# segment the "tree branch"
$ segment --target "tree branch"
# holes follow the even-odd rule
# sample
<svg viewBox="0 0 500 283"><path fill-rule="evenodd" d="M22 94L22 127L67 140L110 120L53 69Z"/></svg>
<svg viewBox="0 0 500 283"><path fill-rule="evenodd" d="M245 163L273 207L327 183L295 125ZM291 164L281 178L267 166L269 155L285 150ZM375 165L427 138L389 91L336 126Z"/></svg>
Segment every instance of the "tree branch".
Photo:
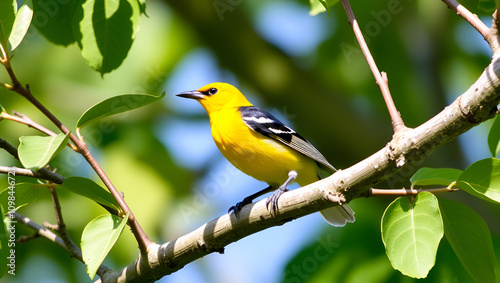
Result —
<svg viewBox="0 0 500 283"><path fill-rule="evenodd" d="M489 41L488 35L489 31L489 29L476 15L472 13L458 2L454 0L442 0L443 2L447 4L450 9L454 10L457 14L461 16L475 28L483 37L486 41Z"/></svg>
<svg viewBox="0 0 500 283"><path fill-rule="evenodd" d="M51 171L44 168L43 168L38 171L34 171L30 169L20 168L16 167L0 166L0 173L4 174L8 174L10 172L15 172L16 176L23 176L47 180L57 184L62 184L62 183L65 179L64 177L56 173L51 172Z"/></svg>
<svg viewBox="0 0 500 283"><path fill-rule="evenodd" d="M347 169L338 171L329 177L282 195L279 200L279 213L272 218L265 205L265 200L243 207L237 220L233 213L224 215L205 224L194 231L162 245L153 244L149 247L147 256L141 256L132 264L120 271L106 271L101 278L102 282L145 282L155 280L179 270L187 264L212 252L223 252L226 246L249 235L335 205L349 202L356 198L364 196L372 186L420 160L439 146L455 138L475 126L495 116L498 111L497 106L500 102L500 60L495 58L475 83L451 104L430 120L415 129L407 129L395 134L392 140L383 148L371 156Z"/></svg>
<svg viewBox="0 0 500 283"><path fill-rule="evenodd" d="M356 38L371 70L380 89L382 93L383 97L388 109L391 119L393 127L395 133L402 131L406 128L402 119L395 105L390 92L388 85L388 81L387 74L384 72L381 73L378 68L373 57L370 52L362 33L357 21L351 8L348 0L341 0L343 6L345 10L348 17L348 21L353 29Z"/></svg>

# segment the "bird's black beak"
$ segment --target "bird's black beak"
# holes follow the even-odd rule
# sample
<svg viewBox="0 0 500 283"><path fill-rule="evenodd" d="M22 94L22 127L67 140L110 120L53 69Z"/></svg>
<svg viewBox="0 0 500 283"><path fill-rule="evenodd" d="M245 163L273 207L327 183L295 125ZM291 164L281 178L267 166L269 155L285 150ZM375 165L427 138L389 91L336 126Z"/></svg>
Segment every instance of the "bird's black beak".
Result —
<svg viewBox="0 0 500 283"><path fill-rule="evenodd" d="M193 99L200 100L198 99L203 99L205 98L205 94L201 92L195 90L193 91L187 91L177 94L176 95L176 96Z"/></svg>

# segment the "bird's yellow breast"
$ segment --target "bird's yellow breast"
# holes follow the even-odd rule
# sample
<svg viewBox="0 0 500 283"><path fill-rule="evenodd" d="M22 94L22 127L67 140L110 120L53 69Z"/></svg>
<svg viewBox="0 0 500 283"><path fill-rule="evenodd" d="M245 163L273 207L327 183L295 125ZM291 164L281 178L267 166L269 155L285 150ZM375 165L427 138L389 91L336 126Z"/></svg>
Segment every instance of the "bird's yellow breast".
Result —
<svg viewBox="0 0 500 283"><path fill-rule="evenodd" d="M217 146L226 159L244 173L274 186L279 186L287 179L289 171L294 170L299 174L296 181L302 186L318 180L317 174L318 168L314 161L293 149L280 142L267 137L251 129L242 121L240 113L237 108L231 108L210 113L210 118L213 138Z"/></svg>

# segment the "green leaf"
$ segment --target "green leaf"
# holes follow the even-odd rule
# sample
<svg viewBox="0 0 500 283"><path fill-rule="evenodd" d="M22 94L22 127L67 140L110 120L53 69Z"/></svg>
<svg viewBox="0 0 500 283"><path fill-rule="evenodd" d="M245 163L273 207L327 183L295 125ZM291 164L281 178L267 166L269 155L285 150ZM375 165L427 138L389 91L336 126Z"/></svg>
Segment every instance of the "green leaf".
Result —
<svg viewBox="0 0 500 283"><path fill-rule="evenodd" d="M8 40L12 30L14 24L16 11L17 11L17 4L16 0L2 0L0 3L0 43L4 49L8 50Z"/></svg>
<svg viewBox="0 0 500 283"><path fill-rule="evenodd" d="M439 203L444 223L444 233L453 250L465 268L476 282L496 282L495 274L496 260L491 237L490 232L486 223L475 211L460 203L451 200L440 198Z"/></svg>
<svg viewBox="0 0 500 283"><path fill-rule="evenodd" d="M11 46L11 50L14 50L20 44L27 32L32 20L33 14L33 5L31 0L24 0L24 4L22 6L18 11L16 15L11 34L10 33L9 42Z"/></svg>
<svg viewBox="0 0 500 283"><path fill-rule="evenodd" d="M488 144L492 157L497 157L500 152L500 115L497 115L492 125L488 135Z"/></svg>
<svg viewBox="0 0 500 283"><path fill-rule="evenodd" d="M115 198L106 190L97 184L93 181L89 179L81 177L70 177L66 179L61 185L57 185L58 188L62 188L90 199L96 202L109 207L114 208L118 210L119 206Z"/></svg>
<svg viewBox="0 0 500 283"><path fill-rule="evenodd" d="M436 169L432 168L421 168L409 179L412 183L412 187L416 185L421 186L434 185L449 186L451 183L456 181L462 172L461 170L450 168L440 168Z"/></svg>
<svg viewBox="0 0 500 283"><path fill-rule="evenodd" d="M470 165L459 177L455 186L460 188L472 195L493 202L500 203L500 160L496 158L488 158L486 159L480 160Z"/></svg>
<svg viewBox="0 0 500 283"><path fill-rule="evenodd" d="M0 194L0 204L5 212L14 212L21 207L33 202L38 199L39 195L39 188L46 185L31 183L15 183L15 181L11 183L10 182L10 186L3 190Z"/></svg>
<svg viewBox="0 0 500 283"><path fill-rule="evenodd" d="M438 246L443 234L443 225L437 199L433 194L426 192L422 192L417 195L413 204L410 203L407 197L399 197L389 205L384 213L382 221L382 239L385 246L387 255L394 269L400 270L405 275L417 278L425 278L430 270L434 265Z"/></svg>
<svg viewBox="0 0 500 283"><path fill-rule="evenodd" d="M89 223L85 228L82 234L81 246L83 259L87 267L87 272L92 280L93 279L99 267L121 234L129 216L129 212L123 219L113 215L103 215L96 218Z"/></svg>
<svg viewBox="0 0 500 283"><path fill-rule="evenodd" d="M110 72L120 66L123 61L126 57L139 28L141 15L141 11L137 0L87 0L83 6L83 18L74 33L80 33L81 37L78 42L82 55L86 59L89 66L103 75Z"/></svg>
<svg viewBox="0 0 500 283"><path fill-rule="evenodd" d="M311 16L315 16L319 14L324 12L328 12L328 17L330 17L329 7L331 7L336 4L339 0L309 0L310 2L310 9L309 13Z"/></svg>
<svg viewBox="0 0 500 283"><path fill-rule="evenodd" d="M77 131L87 124L96 120L116 114L136 109L157 101L161 99L165 96L165 91L161 95L157 96L146 94L129 94L112 97L96 104L87 110L78 120L76 125Z"/></svg>
<svg viewBox="0 0 500 283"><path fill-rule="evenodd" d="M86 0L68 1L40 0L33 1L34 15L34 19L33 24L42 35L48 40L57 45L67 46L73 43L77 40L76 37L81 37L78 32L75 36L73 32L74 26L78 26L83 16L83 10L82 5Z"/></svg>
<svg viewBox="0 0 500 283"><path fill-rule="evenodd" d="M40 169L47 165L49 161L61 151L66 145L68 141L69 136L62 133L55 136L42 137L40 136L26 136L20 137L19 154L19 158L24 167L35 171Z"/></svg>

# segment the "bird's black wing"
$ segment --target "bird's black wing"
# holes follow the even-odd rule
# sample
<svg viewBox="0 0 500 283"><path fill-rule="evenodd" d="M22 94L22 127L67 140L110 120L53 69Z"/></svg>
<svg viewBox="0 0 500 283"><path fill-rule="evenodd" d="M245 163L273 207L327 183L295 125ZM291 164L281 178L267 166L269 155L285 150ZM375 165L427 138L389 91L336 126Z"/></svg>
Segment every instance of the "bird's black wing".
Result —
<svg viewBox="0 0 500 283"><path fill-rule="evenodd" d="M328 171L337 171L314 146L304 138L289 127L284 124L271 114L254 106L245 106L239 108L243 120L246 125L253 130L265 136L276 140L297 151L314 160L322 168Z"/></svg>

